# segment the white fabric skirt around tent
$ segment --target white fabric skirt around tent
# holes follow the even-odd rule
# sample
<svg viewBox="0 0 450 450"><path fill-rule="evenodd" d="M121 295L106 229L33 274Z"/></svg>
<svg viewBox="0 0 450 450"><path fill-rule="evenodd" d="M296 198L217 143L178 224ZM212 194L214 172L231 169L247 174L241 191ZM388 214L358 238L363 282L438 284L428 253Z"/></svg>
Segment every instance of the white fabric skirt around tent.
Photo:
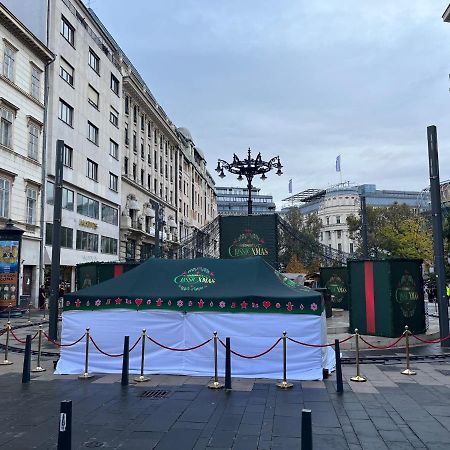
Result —
<svg viewBox="0 0 450 450"><path fill-rule="evenodd" d="M147 329L147 335L165 346L175 348L186 348L195 346L212 337L214 330L224 342L226 337L231 337L231 349L243 355L255 355L269 349L285 330L288 336L299 341L314 344L326 344L326 321L324 313L320 316L303 314L292 315L263 313L220 313L208 312L190 313L148 310L135 311L126 309L105 310L96 311L68 311L63 313L62 330L62 344L69 344L77 340L89 327L92 338L100 349L111 354L119 354L123 352L124 335L130 336L130 348L142 334L142 329ZM145 374L172 374L198 376L213 376L214 358L213 341L195 350L179 352L161 348L147 339L145 350ZM315 380L323 378L323 369L334 370L335 360L333 347L307 347L287 340L287 378L293 380ZM258 358L247 359L232 355L232 377L282 379L283 358L282 341L272 351ZM80 374L84 372L85 350L85 338L73 346L61 348L61 353L56 370L56 374ZM120 373L122 368L122 358L104 356L90 342L89 353L89 373ZM130 354L130 373L140 373L141 343ZM219 376L224 376L225 348L219 342L218 349Z"/></svg>

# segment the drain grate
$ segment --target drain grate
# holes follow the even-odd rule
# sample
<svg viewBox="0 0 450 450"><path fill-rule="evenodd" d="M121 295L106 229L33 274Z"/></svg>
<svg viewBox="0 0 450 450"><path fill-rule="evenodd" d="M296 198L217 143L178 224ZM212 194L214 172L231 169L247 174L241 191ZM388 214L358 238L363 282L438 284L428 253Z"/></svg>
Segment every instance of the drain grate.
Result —
<svg viewBox="0 0 450 450"><path fill-rule="evenodd" d="M149 390L142 392L140 395L141 398L147 398L156 399L167 398L169 391L165 390Z"/></svg>
<svg viewBox="0 0 450 450"><path fill-rule="evenodd" d="M96 448L103 447L103 444L105 443L98 441L89 441L85 443L84 446L88 448Z"/></svg>

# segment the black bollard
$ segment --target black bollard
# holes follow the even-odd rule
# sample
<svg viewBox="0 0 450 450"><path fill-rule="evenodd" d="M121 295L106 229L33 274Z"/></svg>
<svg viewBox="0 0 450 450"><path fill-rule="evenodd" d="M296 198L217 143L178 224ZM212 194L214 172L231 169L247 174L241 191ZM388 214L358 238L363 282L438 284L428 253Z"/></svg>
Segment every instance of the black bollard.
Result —
<svg viewBox="0 0 450 450"><path fill-rule="evenodd" d="M335 339L335 348L336 370L336 389L338 393L343 393L343 387L342 372L341 363L340 346L339 339Z"/></svg>
<svg viewBox="0 0 450 450"><path fill-rule="evenodd" d="M121 385L126 387L129 383L128 376L129 378L129 336L124 336L124 344L123 357L122 372Z"/></svg>
<svg viewBox="0 0 450 450"><path fill-rule="evenodd" d="M307 409L302 409L302 419L301 442L301 450L312 450L313 446L312 445L312 427L311 414L311 410Z"/></svg>
<svg viewBox="0 0 450 450"><path fill-rule="evenodd" d="M60 409L59 428L57 450L71 450L72 446L71 426L72 418L72 400L65 400L60 403Z"/></svg>
<svg viewBox="0 0 450 450"><path fill-rule="evenodd" d="M230 390L232 389L231 378L231 349L230 338L226 336L226 345L225 366L225 386L224 386L226 390Z"/></svg>
<svg viewBox="0 0 450 450"><path fill-rule="evenodd" d="M30 381L31 359L31 335L28 334L26 337L25 350L24 355L23 366L22 383L29 383Z"/></svg>

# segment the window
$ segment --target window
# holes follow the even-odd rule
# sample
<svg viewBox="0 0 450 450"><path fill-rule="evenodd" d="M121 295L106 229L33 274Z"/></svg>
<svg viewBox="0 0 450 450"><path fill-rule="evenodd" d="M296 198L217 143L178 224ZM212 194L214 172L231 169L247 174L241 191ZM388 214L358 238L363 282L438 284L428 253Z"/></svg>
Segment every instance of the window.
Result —
<svg viewBox="0 0 450 450"><path fill-rule="evenodd" d="M125 96L125 114L128 115L129 113L129 97L127 96Z"/></svg>
<svg viewBox="0 0 450 450"><path fill-rule="evenodd" d="M99 131L98 127L97 127L90 122L88 120L88 140L97 145L98 145L99 135Z"/></svg>
<svg viewBox="0 0 450 450"><path fill-rule="evenodd" d="M61 99L60 98L59 105L59 119L66 123L67 124L72 127L73 125L73 113L74 111L72 107L67 103Z"/></svg>
<svg viewBox="0 0 450 450"><path fill-rule="evenodd" d="M338 243L338 251L342 251L342 244L340 243Z"/></svg>
<svg viewBox="0 0 450 450"><path fill-rule="evenodd" d="M88 85L88 101L91 105L97 109L99 108L99 93L90 85Z"/></svg>
<svg viewBox="0 0 450 450"><path fill-rule="evenodd" d="M133 108L133 122L136 123L137 123L137 108L136 104Z"/></svg>
<svg viewBox="0 0 450 450"><path fill-rule="evenodd" d="M15 50L10 46L5 43L4 49L3 68L3 75L10 80L13 81L14 77L14 70L15 54Z"/></svg>
<svg viewBox="0 0 450 450"><path fill-rule="evenodd" d="M141 131L144 131L145 129L145 117L143 114L141 117Z"/></svg>
<svg viewBox="0 0 450 450"><path fill-rule="evenodd" d="M330 218L328 217L326 217L326 224L329 225L330 223Z"/></svg>
<svg viewBox="0 0 450 450"><path fill-rule="evenodd" d="M137 164L133 163L132 172L133 180L136 181L136 165Z"/></svg>
<svg viewBox="0 0 450 450"><path fill-rule="evenodd" d="M118 211L117 209L104 204L102 204L102 215L101 220L104 222L114 225L118 225Z"/></svg>
<svg viewBox="0 0 450 450"><path fill-rule="evenodd" d="M98 235L91 233L78 230L77 229L76 245L76 249L97 252L98 250Z"/></svg>
<svg viewBox="0 0 450 450"><path fill-rule="evenodd" d="M109 154L114 158L118 160L119 147L117 143L114 141L110 139L110 147Z"/></svg>
<svg viewBox="0 0 450 450"><path fill-rule="evenodd" d="M73 248L73 229L71 228L61 226L61 247L68 248ZM53 223L46 223L45 242L46 245L52 245L53 239Z"/></svg>
<svg viewBox="0 0 450 450"><path fill-rule="evenodd" d="M102 236L101 237L101 253L112 254L117 254L117 240L113 238Z"/></svg>
<svg viewBox="0 0 450 450"><path fill-rule="evenodd" d="M143 185L144 185L144 180L145 174L144 169L141 169L140 176L140 184Z"/></svg>
<svg viewBox="0 0 450 450"><path fill-rule="evenodd" d="M67 19L63 16L61 18L61 30L60 32L63 37L73 46L74 46L74 38L75 30L74 28Z"/></svg>
<svg viewBox="0 0 450 450"><path fill-rule="evenodd" d="M67 61L62 58L60 60L60 69L59 73L61 78L66 81L69 85L73 86L74 84L74 69Z"/></svg>
<svg viewBox="0 0 450 450"><path fill-rule="evenodd" d="M128 146L129 144L129 133L128 126L129 125L125 124L125 145Z"/></svg>
<svg viewBox="0 0 450 450"><path fill-rule="evenodd" d="M27 188L26 191L26 202L27 200L26 209L26 223L29 224L35 224L36 222L37 191L36 190L31 188Z"/></svg>
<svg viewBox="0 0 450 450"><path fill-rule="evenodd" d="M157 144L157 132L155 129L154 134L154 144Z"/></svg>
<svg viewBox="0 0 450 450"><path fill-rule="evenodd" d="M151 188L151 176L152 175L148 174L147 179L147 187L149 191Z"/></svg>
<svg viewBox="0 0 450 450"><path fill-rule="evenodd" d="M339 224L341 223L341 217L340 216L336 216L336 223Z"/></svg>
<svg viewBox="0 0 450 450"><path fill-rule="evenodd" d="M110 121L114 126L118 127L119 123L119 113L112 107L111 106L110 115Z"/></svg>
<svg viewBox="0 0 450 450"><path fill-rule="evenodd" d="M71 190L63 187L62 192L62 208L68 210L73 211L74 207L74 192ZM54 202L54 183L47 181L46 198L46 203L52 205Z"/></svg>
<svg viewBox="0 0 450 450"><path fill-rule="evenodd" d="M118 176L110 172L109 177L109 188L114 191L117 192L118 190Z"/></svg>
<svg viewBox="0 0 450 450"><path fill-rule="evenodd" d="M89 159L87 159L87 177L95 181L98 181L98 164L93 161Z"/></svg>
<svg viewBox="0 0 450 450"><path fill-rule="evenodd" d="M119 80L112 74L111 73L111 77L110 86L111 90L117 95L119 95Z"/></svg>
<svg viewBox="0 0 450 450"><path fill-rule="evenodd" d="M79 214L87 216L95 219L99 219L99 202L81 194L77 194L77 211Z"/></svg>
<svg viewBox="0 0 450 450"><path fill-rule="evenodd" d="M133 150L136 154L137 152L137 138L136 133L137 132L133 131Z"/></svg>
<svg viewBox="0 0 450 450"><path fill-rule="evenodd" d="M151 137L151 126L150 122L148 122L147 127L147 134L150 139Z"/></svg>
<svg viewBox="0 0 450 450"><path fill-rule="evenodd" d="M39 135L39 130L37 126L33 124L29 124L29 133L28 152L28 156L36 161L38 158Z"/></svg>
<svg viewBox="0 0 450 450"><path fill-rule="evenodd" d="M129 167L129 161L127 157L124 157L124 174L127 175L128 175L129 169L128 171Z"/></svg>
<svg viewBox="0 0 450 450"><path fill-rule="evenodd" d="M31 94L34 98L39 99L40 97L40 87L41 81L40 83L41 71L36 66L32 65L31 66Z"/></svg>
<svg viewBox="0 0 450 450"><path fill-rule="evenodd" d="M0 217L8 218L9 216L9 206L10 186L10 181L4 178L0 178Z"/></svg>
<svg viewBox="0 0 450 450"><path fill-rule="evenodd" d="M339 238L339 240L342 236L342 231L341 230L337 230L337 238Z"/></svg>
<svg viewBox="0 0 450 450"><path fill-rule="evenodd" d="M140 148L140 155L142 160L146 159L145 158L144 145L144 141L145 140L141 139Z"/></svg>
<svg viewBox="0 0 450 450"><path fill-rule="evenodd" d="M326 235L328 240L332 239L331 238L331 231L326 231Z"/></svg>
<svg viewBox="0 0 450 450"><path fill-rule="evenodd" d="M89 51L89 58L88 62L90 67L98 74L99 74L100 68L100 59L94 51L90 48Z"/></svg>
<svg viewBox="0 0 450 450"><path fill-rule="evenodd" d="M151 166L151 152L150 145L148 145L148 149L147 160L149 166Z"/></svg>
<svg viewBox="0 0 450 450"><path fill-rule="evenodd" d="M13 113L9 110L4 108L1 110L0 129L0 144L1 144L7 147L12 147L12 133L13 117Z"/></svg>
<svg viewBox="0 0 450 450"><path fill-rule="evenodd" d="M66 145L64 145L63 152L63 164L65 167L72 168L73 166L73 149L70 147Z"/></svg>

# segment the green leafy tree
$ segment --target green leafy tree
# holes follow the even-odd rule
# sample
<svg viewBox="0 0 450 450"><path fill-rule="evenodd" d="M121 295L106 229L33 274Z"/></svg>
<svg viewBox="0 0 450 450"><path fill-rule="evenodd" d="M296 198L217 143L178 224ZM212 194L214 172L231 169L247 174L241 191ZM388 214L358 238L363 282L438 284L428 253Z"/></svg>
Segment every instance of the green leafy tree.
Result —
<svg viewBox="0 0 450 450"><path fill-rule="evenodd" d="M432 237L430 223L428 218L415 212L411 207L404 205L392 205L388 207L372 207L368 206L366 210L368 234L368 248L369 256L377 258L382 257L391 257L420 258L426 260L431 260L432 256ZM361 236L361 218L353 215L347 218L347 223L349 227L349 233L351 238L357 240L359 251L361 248L362 241Z"/></svg>
<svg viewBox="0 0 450 450"><path fill-rule="evenodd" d="M287 267L294 255L297 259L307 271L314 270L318 264L317 256L318 252L318 241L321 225L320 221L316 214L302 215L296 207L290 207L283 218L288 224L289 230L281 229L279 237L279 259L283 266Z"/></svg>

